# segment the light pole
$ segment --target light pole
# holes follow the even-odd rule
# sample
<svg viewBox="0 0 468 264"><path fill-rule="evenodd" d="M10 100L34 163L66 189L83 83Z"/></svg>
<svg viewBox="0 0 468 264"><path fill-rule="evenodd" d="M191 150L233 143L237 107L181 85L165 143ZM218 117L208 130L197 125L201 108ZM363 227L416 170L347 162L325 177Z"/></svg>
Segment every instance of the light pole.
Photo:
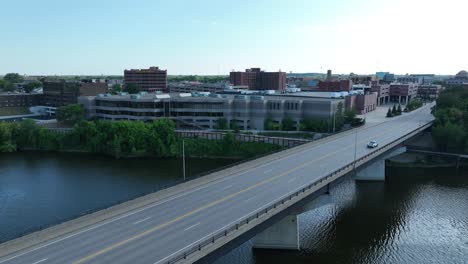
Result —
<svg viewBox="0 0 468 264"><path fill-rule="evenodd" d="M335 122L336 118L336 112L334 112L333 119L333 135L335 132L335 126L336 120Z"/></svg>
<svg viewBox="0 0 468 264"><path fill-rule="evenodd" d="M183 138L182 145L182 152L183 158L182 156L183 160L183 179L185 182L186 178L185 162L185 149L184 144L185 146L184 142L185 142Z"/></svg>
<svg viewBox="0 0 468 264"><path fill-rule="evenodd" d="M354 156L353 169L355 175L356 163L357 147L357 129L356 127L355 136L355 143Z"/></svg>

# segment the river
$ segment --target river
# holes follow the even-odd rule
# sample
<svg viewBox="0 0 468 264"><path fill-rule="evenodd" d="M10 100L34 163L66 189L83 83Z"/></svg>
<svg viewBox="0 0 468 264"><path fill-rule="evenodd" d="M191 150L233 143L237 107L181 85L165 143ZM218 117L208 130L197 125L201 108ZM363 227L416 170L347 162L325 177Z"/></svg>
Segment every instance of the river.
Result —
<svg viewBox="0 0 468 264"><path fill-rule="evenodd" d="M104 156L84 154L27 152L28 153L16 153L0 154L0 243L45 227L103 208L152 192L174 183L182 180L182 163L180 159L116 159ZM224 166L237 161L222 159L187 159L186 173L188 177Z"/></svg>
<svg viewBox="0 0 468 264"><path fill-rule="evenodd" d="M387 168L387 182L356 182L349 178L331 190L331 203L317 209L301 214L299 218L301 251L252 250L252 240L246 242L217 260L216 264L293 263L468 263L468 171L456 172L450 169L406 169ZM181 160L157 160L149 159L119 160L98 156L46 153L16 153L0 155L0 242L80 215L156 190L181 179ZM225 165L233 161L219 160L188 160L187 165L188 176Z"/></svg>

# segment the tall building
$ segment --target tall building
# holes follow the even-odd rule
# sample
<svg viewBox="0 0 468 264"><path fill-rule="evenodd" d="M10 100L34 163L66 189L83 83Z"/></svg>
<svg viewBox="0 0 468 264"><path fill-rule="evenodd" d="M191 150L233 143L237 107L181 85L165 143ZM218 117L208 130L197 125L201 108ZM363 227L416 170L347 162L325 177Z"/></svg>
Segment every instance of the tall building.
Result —
<svg viewBox="0 0 468 264"><path fill-rule="evenodd" d="M97 94L106 93L107 89L107 84L103 82L94 83L90 82L68 82L61 80L63 81L43 81L43 104L50 106L61 106L71 104L76 104L79 96L96 96Z"/></svg>
<svg viewBox="0 0 468 264"><path fill-rule="evenodd" d="M240 86L248 86L252 90L271 90L284 91L286 88L286 73L281 71L277 72L265 72L258 68L252 68L250 69L246 69L245 72L236 72L234 71L230 72L230 81L233 85Z"/></svg>
<svg viewBox="0 0 468 264"><path fill-rule="evenodd" d="M126 85L132 84L137 86L140 90L145 91L151 92L158 91L167 91L167 70L162 70L157 67L151 67L148 69L133 69L124 71L124 81Z"/></svg>

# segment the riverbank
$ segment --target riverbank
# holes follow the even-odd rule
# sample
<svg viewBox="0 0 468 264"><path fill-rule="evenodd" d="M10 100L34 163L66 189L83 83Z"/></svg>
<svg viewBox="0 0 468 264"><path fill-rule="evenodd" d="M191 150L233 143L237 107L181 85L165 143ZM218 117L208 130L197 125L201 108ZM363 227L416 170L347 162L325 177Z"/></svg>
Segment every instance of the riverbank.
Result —
<svg viewBox="0 0 468 264"><path fill-rule="evenodd" d="M403 153L391 158L386 161L386 166L390 167L401 168L457 168L457 160L452 158L448 158L439 156L419 153ZM464 161L460 161L458 164L458 168L468 168L468 162Z"/></svg>
<svg viewBox="0 0 468 264"><path fill-rule="evenodd" d="M181 138L175 132L175 123L169 120L161 119L150 123L122 121L83 121L77 124L70 130L65 133L58 133L39 126L31 120L26 120L16 123L8 123L0 122L0 152L13 152L25 150L32 150L50 152L75 152L97 154L119 158L174 158L181 157L183 151L182 142L185 142L185 155L190 157L234 159L245 159L278 151L284 149L280 146L262 142L246 142L238 141L233 133L227 133L221 140L212 140L197 138Z"/></svg>

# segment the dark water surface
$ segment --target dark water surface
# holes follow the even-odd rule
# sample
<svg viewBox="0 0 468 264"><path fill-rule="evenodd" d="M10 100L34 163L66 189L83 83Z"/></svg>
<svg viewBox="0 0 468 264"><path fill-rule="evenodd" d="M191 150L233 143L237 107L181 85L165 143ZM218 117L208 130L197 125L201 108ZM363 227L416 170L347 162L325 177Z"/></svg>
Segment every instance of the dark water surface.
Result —
<svg viewBox="0 0 468 264"><path fill-rule="evenodd" d="M339 184L331 193L332 203L311 211L301 214L299 218L301 251L252 250L252 241L248 241L236 249L217 260L216 264L240 263L245 264L256 263L261 264L298 263L302 264L311 263L412 263L468 263L468 173L466 169L458 173L450 169L387 169L387 182L356 182L350 179Z"/></svg>
<svg viewBox="0 0 468 264"><path fill-rule="evenodd" d="M182 178L182 164L180 159L115 159L107 157L83 154L45 153L32 152L22 153L0 154L0 243L53 224L93 211L155 191ZM235 161L229 160L187 159L187 176L193 175L227 165Z"/></svg>

